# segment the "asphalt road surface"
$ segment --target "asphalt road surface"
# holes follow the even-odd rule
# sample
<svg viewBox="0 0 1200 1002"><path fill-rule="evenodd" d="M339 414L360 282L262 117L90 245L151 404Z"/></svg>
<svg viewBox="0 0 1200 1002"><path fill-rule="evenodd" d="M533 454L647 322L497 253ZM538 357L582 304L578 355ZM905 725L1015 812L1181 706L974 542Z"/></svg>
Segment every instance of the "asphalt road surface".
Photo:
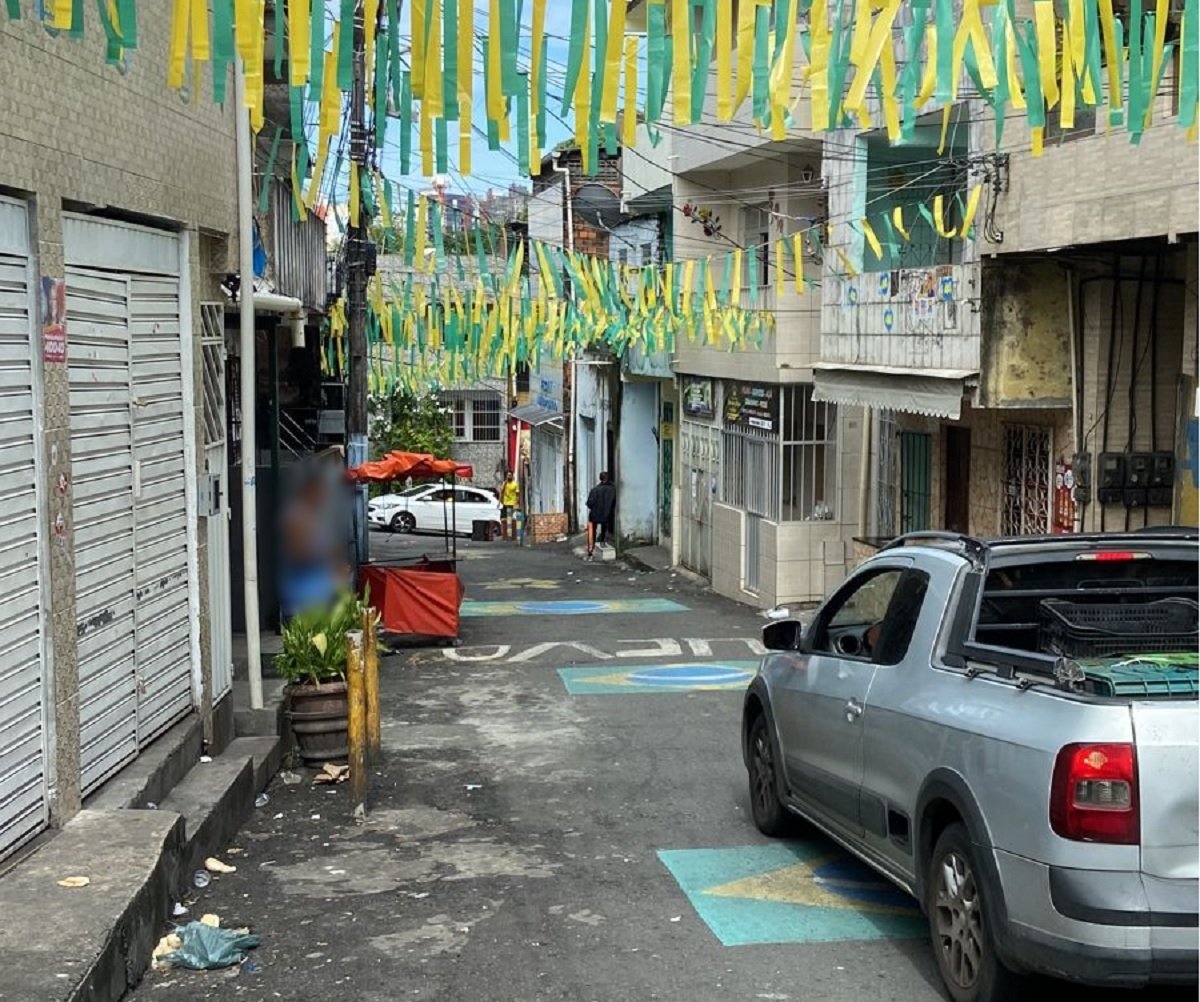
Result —
<svg viewBox="0 0 1200 1002"><path fill-rule="evenodd" d="M262 807L223 856L238 868L185 902L194 916L214 911L226 926L248 926L264 940L245 965L222 973L152 972L133 999L290 999L638 1002L645 1000L894 1000L926 1002L942 999L925 929L913 904L815 833L785 844L763 838L752 825L739 746L741 700L762 618L670 572L640 573L616 564L582 564L564 548L517 549L507 544L459 544L469 599L458 648L408 651L383 660L384 760L374 769L366 823L353 822L347 787L323 787L276 778ZM1064 1002L1138 1002L1151 996L1043 983L1033 992ZM438 551L439 538L374 536L376 553Z"/></svg>

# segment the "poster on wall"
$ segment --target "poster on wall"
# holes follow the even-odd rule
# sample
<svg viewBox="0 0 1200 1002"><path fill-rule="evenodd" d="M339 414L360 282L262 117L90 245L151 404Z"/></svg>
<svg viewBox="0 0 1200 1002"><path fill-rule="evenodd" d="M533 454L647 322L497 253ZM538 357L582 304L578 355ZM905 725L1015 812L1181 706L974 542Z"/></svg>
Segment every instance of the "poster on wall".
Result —
<svg viewBox="0 0 1200 1002"><path fill-rule="evenodd" d="M752 427L766 432L776 432L778 427L779 407L778 386L754 383L731 383L726 384L724 413L725 425L730 426Z"/></svg>
<svg viewBox="0 0 1200 1002"><path fill-rule="evenodd" d="M706 378L684 377L682 384L682 404L684 415L690 418L710 420L715 416L714 387L713 380Z"/></svg>
<svg viewBox="0 0 1200 1002"><path fill-rule="evenodd" d="M1055 474L1054 505L1052 533L1057 534L1073 533L1075 527L1076 507L1073 490L1075 483L1071 464L1065 461L1056 463Z"/></svg>
<svg viewBox="0 0 1200 1002"><path fill-rule="evenodd" d="M41 280L41 311L43 356L45 362L65 362L67 352L65 314L65 279L43 276Z"/></svg>

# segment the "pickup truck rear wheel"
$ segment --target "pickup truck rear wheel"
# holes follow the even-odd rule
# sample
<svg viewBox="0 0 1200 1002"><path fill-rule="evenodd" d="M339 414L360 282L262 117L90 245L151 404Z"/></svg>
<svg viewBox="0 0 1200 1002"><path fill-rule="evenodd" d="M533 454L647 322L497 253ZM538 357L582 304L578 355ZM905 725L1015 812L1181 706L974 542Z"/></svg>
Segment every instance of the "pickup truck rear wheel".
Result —
<svg viewBox="0 0 1200 1002"><path fill-rule="evenodd" d="M936 961L945 986L953 1002L1002 1002L1015 996L1016 976L1000 962L987 920L984 899L986 889L970 838L962 824L954 823L943 829L932 854L926 882L926 907Z"/></svg>
<svg viewBox="0 0 1200 1002"><path fill-rule="evenodd" d="M787 834L792 825L792 816L780 801L778 789L773 746L765 715L760 714L751 725L749 736L749 791L753 818L757 828L768 837L777 837Z"/></svg>

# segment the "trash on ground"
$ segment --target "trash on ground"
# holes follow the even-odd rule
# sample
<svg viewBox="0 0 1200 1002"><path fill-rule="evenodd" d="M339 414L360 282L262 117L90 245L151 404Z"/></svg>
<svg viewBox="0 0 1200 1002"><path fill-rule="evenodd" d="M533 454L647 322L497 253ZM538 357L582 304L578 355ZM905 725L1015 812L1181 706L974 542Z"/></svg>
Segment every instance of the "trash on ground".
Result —
<svg viewBox="0 0 1200 1002"><path fill-rule="evenodd" d="M172 915L174 917L180 917L188 913L188 909L181 903L177 902L173 904Z"/></svg>
<svg viewBox="0 0 1200 1002"><path fill-rule="evenodd" d="M313 779L313 784L317 785L341 783L349 779L350 773L350 766L330 763L325 763Z"/></svg>
<svg viewBox="0 0 1200 1002"><path fill-rule="evenodd" d="M472 791L482 789L482 784L472 783L463 784L466 791Z"/></svg>
<svg viewBox="0 0 1200 1002"><path fill-rule="evenodd" d="M194 886L199 889L203 889L209 886L211 882L211 876L204 870L198 870L194 873L193 880Z"/></svg>
<svg viewBox="0 0 1200 1002"><path fill-rule="evenodd" d="M174 932L162 937L152 953L152 968L157 970L171 965L163 961L164 957L172 954L179 950L183 943L182 937Z"/></svg>
<svg viewBox="0 0 1200 1002"><path fill-rule="evenodd" d="M202 755L199 760L201 764L207 764L212 762L212 757L208 755Z"/></svg>
<svg viewBox="0 0 1200 1002"><path fill-rule="evenodd" d="M261 808L266 806L269 802L269 797L265 792L258 795L255 800L255 808Z"/></svg>
<svg viewBox="0 0 1200 1002"><path fill-rule="evenodd" d="M214 928L220 928L220 920L218 915L211 913L209 913L202 916L199 921L204 925Z"/></svg>
<svg viewBox="0 0 1200 1002"><path fill-rule="evenodd" d="M82 888L90 885L90 878L86 876L69 876L57 881L58 885L65 888Z"/></svg>
<svg viewBox="0 0 1200 1002"><path fill-rule="evenodd" d="M290 770L283 770L279 775L282 782L286 785L294 785L299 784L302 780L300 774Z"/></svg>
<svg viewBox="0 0 1200 1002"><path fill-rule="evenodd" d="M674 916L668 920L673 923L677 923L681 921L682 916Z"/></svg>
<svg viewBox="0 0 1200 1002"><path fill-rule="evenodd" d="M212 873L227 874L235 872L236 868L214 857L210 857L204 860L205 869Z"/></svg>
<svg viewBox="0 0 1200 1002"><path fill-rule="evenodd" d="M786 619L790 615L789 610L785 607L775 607L763 613L763 617L774 620L779 620Z"/></svg>
<svg viewBox="0 0 1200 1002"><path fill-rule="evenodd" d="M262 940L259 936L250 934L248 929L224 929L195 921L177 928L173 934L163 938L154 952L154 966L174 966L197 970L211 970L225 968L239 964L245 959L247 950L257 947ZM175 946L163 946L175 942Z"/></svg>
<svg viewBox="0 0 1200 1002"><path fill-rule="evenodd" d="M145 809L154 811L159 809L157 803L151 801L146 803Z"/></svg>

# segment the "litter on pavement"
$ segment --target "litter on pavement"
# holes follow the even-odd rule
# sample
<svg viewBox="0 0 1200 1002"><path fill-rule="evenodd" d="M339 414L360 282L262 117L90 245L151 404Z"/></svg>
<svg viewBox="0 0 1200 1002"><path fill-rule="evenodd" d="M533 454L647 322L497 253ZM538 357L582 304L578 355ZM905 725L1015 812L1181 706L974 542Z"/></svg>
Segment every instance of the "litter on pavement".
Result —
<svg viewBox="0 0 1200 1002"><path fill-rule="evenodd" d="M161 939L153 954L153 966L157 968L174 966L195 970L211 970L229 967L240 963L245 959L247 950L257 947L262 940L259 936L250 934L248 929L220 929L218 916L210 915L201 920L187 923Z"/></svg>
<svg viewBox="0 0 1200 1002"><path fill-rule="evenodd" d="M214 857L208 857L204 862L205 869L212 873L227 874L235 872L236 868Z"/></svg>

